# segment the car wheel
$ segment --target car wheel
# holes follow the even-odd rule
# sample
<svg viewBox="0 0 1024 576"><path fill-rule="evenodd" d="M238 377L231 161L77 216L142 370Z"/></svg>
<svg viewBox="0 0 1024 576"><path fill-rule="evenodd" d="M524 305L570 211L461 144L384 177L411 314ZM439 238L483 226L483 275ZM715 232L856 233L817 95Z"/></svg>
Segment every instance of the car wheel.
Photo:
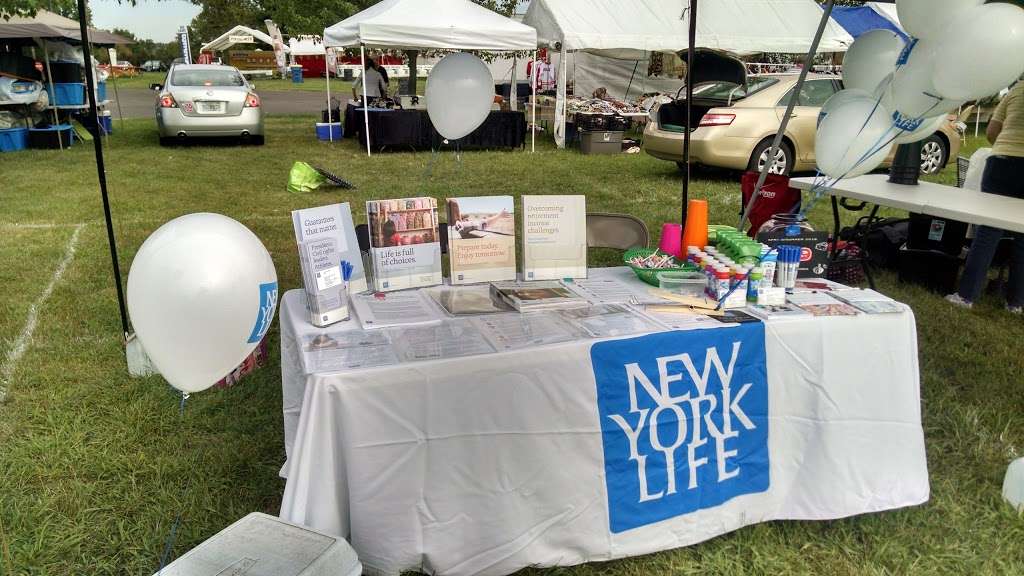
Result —
<svg viewBox="0 0 1024 576"><path fill-rule="evenodd" d="M947 146L938 135L933 135L922 141L921 154L921 173L927 175L937 174L945 167L948 154Z"/></svg>
<svg viewBox="0 0 1024 576"><path fill-rule="evenodd" d="M784 175L788 176L792 170L794 154L788 144L783 142L776 153L774 161L769 171L770 174ZM764 167L768 162L768 157L772 144L772 140L766 139L755 148L748 166L749 171L761 172Z"/></svg>

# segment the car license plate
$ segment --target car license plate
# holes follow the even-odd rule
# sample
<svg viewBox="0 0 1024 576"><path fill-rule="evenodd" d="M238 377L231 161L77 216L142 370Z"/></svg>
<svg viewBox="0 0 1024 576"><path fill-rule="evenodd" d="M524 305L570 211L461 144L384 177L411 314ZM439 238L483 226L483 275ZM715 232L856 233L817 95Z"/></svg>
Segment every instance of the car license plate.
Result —
<svg viewBox="0 0 1024 576"><path fill-rule="evenodd" d="M211 102L201 101L196 103L198 112L204 114L220 114L224 113L225 107L225 102Z"/></svg>

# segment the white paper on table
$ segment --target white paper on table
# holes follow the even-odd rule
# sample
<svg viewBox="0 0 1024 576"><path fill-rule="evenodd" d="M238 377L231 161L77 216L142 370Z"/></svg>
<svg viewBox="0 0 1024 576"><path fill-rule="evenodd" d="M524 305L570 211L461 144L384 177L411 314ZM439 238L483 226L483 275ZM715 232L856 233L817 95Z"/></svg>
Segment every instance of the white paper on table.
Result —
<svg viewBox="0 0 1024 576"><path fill-rule="evenodd" d="M399 326L408 326L440 323L442 317L435 306L423 292L417 290L383 293L351 294L352 304L364 329L372 329Z"/></svg>
<svg viewBox="0 0 1024 576"><path fill-rule="evenodd" d="M693 313L685 313L659 312L644 308L643 313L659 324L671 330L680 330L709 329L732 326L738 326L738 324L732 323L723 323L703 314Z"/></svg>
<svg viewBox="0 0 1024 576"><path fill-rule="evenodd" d="M660 331L661 329L657 324L627 308L616 304L603 304L580 309L560 311L560 315L568 321L576 324L587 335L593 338L601 338L631 335Z"/></svg>
<svg viewBox="0 0 1024 576"><path fill-rule="evenodd" d="M307 366L314 372L323 371L332 371L398 364L399 360L388 334L384 331L347 330L307 335L302 337L302 349Z"/></svg>
<svg viewBox="0 0 1024 576"><path fill-rule="evenodd" d="M558 343L577 339L580 335L574 330L558 315L545 312L497 314L476 319L476 324L497 350L511 350L533 346Z"/></svg>
<svg viewBox="0 0 1024 576"><path fill-rule="evenodd" d="M647 286L624 282L616 278L587 278L564 283L568 288L593 304L671 304L670 301L651 294Z"/></svg>
<svg viewBox="0 0 1024 576"><path fill-rule="evenodd" d="M417 326L391 331L393 341L395 341L402 361L409 362L459 357L495 353L495 349L472 320L448 320L436 325Z"/></svg>

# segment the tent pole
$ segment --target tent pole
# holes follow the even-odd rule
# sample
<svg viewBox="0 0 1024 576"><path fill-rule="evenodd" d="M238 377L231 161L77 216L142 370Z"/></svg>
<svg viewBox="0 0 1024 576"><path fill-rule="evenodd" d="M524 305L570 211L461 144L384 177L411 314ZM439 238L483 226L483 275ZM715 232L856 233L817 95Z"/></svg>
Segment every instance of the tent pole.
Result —
<svg viewBox="0 0 1024 576"><path fill-rule="evenodd" d="M535 153L536 131L537 130L536 121L537 93L537 84L536 80L537 70L537 53L536 49L533 53L533 63L531 69L530 80L532 87L532 111L531 146L531 153Z"/></svg>
<svg viewBox="0 0 1024 576"><path fill-rule="evenodd" d="M103 205L108 243L110 251L122 326L122 337L126 342L129 332L125 301L117 253L116 244L109 203L103 153L102 138L98 137L93 139L98 177ZM87 95L90 103L89 112L93 125L99 126L97 110L96 89L92 66L85 0L77 0L83 55L87 58L85 67L87 86Z"/></svg>
<svg viewBox="0 0 1024 576"><path fill-rule="evenodd" d="M56 93L54 88L48 52L48 41L44 37L43 41L44 45L44 58L46 62L46 68L50 92L49 90L50 97L54 99L50 104L53 115L54 123L55 127L59 125L59 121L56 100ZM64 146L58 130L58 141L60 149L63 151ZM113 67L110 71L113 72ZM83 48L83 54L85 51Z"/></svg>
<svg viewBox="0 0 1024 576"><path fill-rule="evenodd" d="M635 64L623 98L624 101L628 101L628 94L631 87L632 82L635 76L639 63L638 59Z"/></svg>
<svg viewBox="0 0 1024 576"><path fill-rule="evenodd" d="M363 96L364 122L366 144L368 157L372 157L371 150L369 129L368 110L369 106L367 94L366 79L366 70L365 45L361 43L360 45L361 57L361 63L362 67L361 72L361 80Z"/></svg>
<svg viewBox="0 0 1024 576"><path fill-rule="evenodd" d="M691 159L691 132L693 91L692 72L694 67L696 34L696 18L697 0L689 0L689 9L688 41L687 56L686 81L686 120L684 136L684 163L685 167L683 181L681 200L681 217L680 222L685 226L688 211Z"/></svg>
<svg viewBox="0 0 1024 576"><path fill-rule="evenodd" d="M561 95L562 104L560 117L558 126L562 135L562 148L566 147L567 96L567 51L564 43L560 52L560 67L562 71L560 75L556 75L556 79L560 76L561 82L556 85L556 101Z"/></svg>
<svg viewBox="0 0 1024 576"><path fill-rule="evenodd" d="M329 66L330 59L327 52L330 48L325 48L325 63L326 85L327 108L328 114L328 124L329 141L333 143L333 130L332 125L334 120L331 106L330 83L330 64Z"/></svg>
<svg viewBox="0 0 1024 576"><path fill-rule="evenodd" d="M759 175L757 183L740 219L737 229L742 230L745 224L765 182L770 169L774 164L775 158L781 146L784 135L797 103L801 89L806 79L821 39L828 24L836 0L828 0L823 7L823 13L817 30L810 47L793 91L793 96L788 104L779 129L774 139L764 166ZM794 162L795 158L789 161Z"/></svg>
<svg viewBox="0 0 1024 576"><path fill-rule="evenodd" d="M517 57L515 53L513 53L510 89L510 109L513 111L518 111L518 105L517 101L518 97L517 72Z"/></svg>

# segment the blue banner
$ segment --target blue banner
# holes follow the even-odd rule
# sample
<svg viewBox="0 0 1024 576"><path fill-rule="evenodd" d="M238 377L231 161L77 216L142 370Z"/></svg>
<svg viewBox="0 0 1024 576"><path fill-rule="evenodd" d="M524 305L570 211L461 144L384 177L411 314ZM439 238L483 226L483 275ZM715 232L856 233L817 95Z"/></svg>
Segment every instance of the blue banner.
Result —
<svg viewBox="0 0 1024 576"><path fill-rule="evenodd" d="M591 348L603 442L610 526L613 533L617 533L722 504L740 495L767 491L769 486L768 405L764 328L762 322L718 329L661 333L630 339L601 342Z"/></svg>

